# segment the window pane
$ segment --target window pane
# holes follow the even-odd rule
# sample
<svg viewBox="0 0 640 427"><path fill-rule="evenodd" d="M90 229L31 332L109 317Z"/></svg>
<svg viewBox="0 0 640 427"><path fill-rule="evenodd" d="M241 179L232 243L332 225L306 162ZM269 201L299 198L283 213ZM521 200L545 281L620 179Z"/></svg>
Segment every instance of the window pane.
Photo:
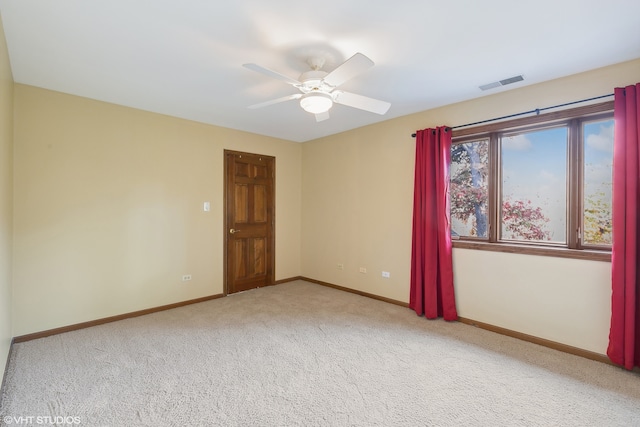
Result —
<svg viewBox="0 0 640 427"><path fill-rule="evenodd" d="M567 202L566 198L567 176L567 142L568 132L566 127L560 127L531 132L513 134L501 137L502 180L501 203L501 240L545 241L557 243L566 243L566 232Z"/></svg>
<svg viewBox="0 0 640 427"><path fill-rule="evenodd" d="M583 219L583 244L611 244L612 218L612 177L614 120L600 120L583 123L584 167L583 199L584 203Z"/></svg>
<svg viewBox="0 0 640 427"><path fill-rule="evenodd" d="M488 238L487 208L488 198L488 139L452 145L451 152L451 166L450 170L451 178L450 192L451 204L451 223L452 236L458 236Z"/></svg>

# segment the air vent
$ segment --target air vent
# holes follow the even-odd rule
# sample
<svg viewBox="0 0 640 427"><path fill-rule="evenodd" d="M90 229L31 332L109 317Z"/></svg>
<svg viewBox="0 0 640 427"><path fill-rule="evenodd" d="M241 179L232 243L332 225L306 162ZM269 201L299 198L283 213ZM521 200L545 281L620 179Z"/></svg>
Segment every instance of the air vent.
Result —
<svg viewBox="0 0 640 427"><path fill-rule="evenodd" d="M495 82L494 82L479 86L480 89L484 91L498 87L503 86L514 83L525 80L523 79L525 78L521 75L517 75L517 76L512 77Z"/></svg>

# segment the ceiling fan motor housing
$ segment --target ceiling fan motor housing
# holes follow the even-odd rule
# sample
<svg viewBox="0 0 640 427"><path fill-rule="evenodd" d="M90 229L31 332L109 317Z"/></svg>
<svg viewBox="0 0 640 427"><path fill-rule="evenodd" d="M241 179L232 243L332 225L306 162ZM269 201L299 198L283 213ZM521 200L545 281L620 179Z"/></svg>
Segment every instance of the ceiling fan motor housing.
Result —
<svg viewBox="0 0 640 427"><path fill-rule="evenodd" d="M334 88L323 81L323 79L327 74L326 72L319 70L310 70L300 75L299 80L302 83L297 87L304 93L308 93L314 91L318 91L329 92Z"/></svg>

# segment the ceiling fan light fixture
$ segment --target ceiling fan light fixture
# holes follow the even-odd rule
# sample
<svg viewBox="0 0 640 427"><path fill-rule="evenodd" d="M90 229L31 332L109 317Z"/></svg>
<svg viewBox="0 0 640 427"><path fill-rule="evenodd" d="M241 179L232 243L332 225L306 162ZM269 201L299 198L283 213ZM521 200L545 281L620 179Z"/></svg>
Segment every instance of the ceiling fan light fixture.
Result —
<svg viewBox="0 0 640 427"><path fill-rule="evenodd" d="M300 101L300 106L306 111L313 114L319 114L327 112L331 108L333 104L332 97L328 94L323 93L319 92L312 92L314 93L309 93L303 96Z"/></svg>

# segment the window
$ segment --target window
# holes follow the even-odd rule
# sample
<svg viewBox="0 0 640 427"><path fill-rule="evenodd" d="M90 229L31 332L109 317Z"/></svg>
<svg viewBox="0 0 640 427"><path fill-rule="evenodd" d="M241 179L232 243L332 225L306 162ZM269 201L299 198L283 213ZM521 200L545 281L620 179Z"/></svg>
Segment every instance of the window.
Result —
<svg viewBox="0 0 640 427"><path fill-rule="evenodd" d="M565 125L546 129L498 135L498 141L500 146L501 170L501 190L500 208L501 230L500 235L502 240L566 243L567 209L567 151L568 129Z"/></svg>
<svg viewBox="0 0 640 427"><path fill-rule="evenodd" d="M452 145L450 174L451 178L450 188L452 233L458 236L488 237L487 207L488 201L488 151L489 143L488 139L468 142Z"/></svg>
<svg viewBox="0 0 640 427"><path fill-rule="evenodd" d="M612 186L613 134L614 124L613 119L584 122L582 130L582 143L584 147L584 181L583 194L584 204L582 224L584 228L583 235L584 245L611 245L612 232Z"/></svg>
<svg viewBox="0 0 640 427"><path fill-rule="evenodd" d="M450 185L452 234L455 247L460 247L606 260L610 259L611 237L611 209L613 142L613 106L612 102L493 124L454 132L451 153Z"/></svg>

